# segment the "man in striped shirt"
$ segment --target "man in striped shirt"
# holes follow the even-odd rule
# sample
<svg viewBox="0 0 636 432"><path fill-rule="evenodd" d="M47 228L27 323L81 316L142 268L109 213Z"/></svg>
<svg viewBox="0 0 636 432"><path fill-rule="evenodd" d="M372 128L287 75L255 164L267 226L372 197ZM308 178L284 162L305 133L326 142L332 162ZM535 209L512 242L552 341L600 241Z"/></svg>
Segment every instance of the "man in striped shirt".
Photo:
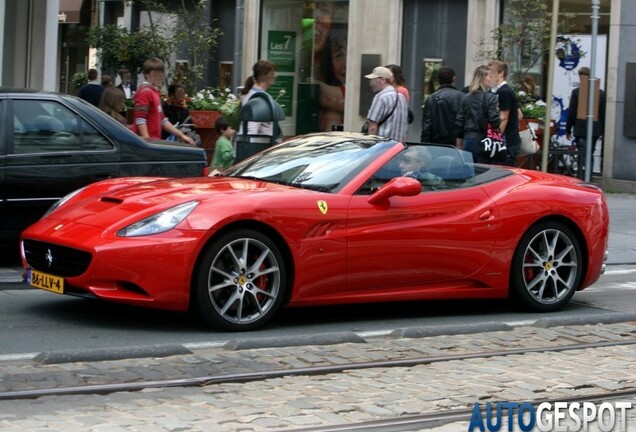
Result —
<svg viewBox="0 0 636 432"><path fill-rule="evenodd" d="M374 134L387 137L402 142L406 140L408 124L408 109L407 104L403 96L397 92L391 84L393 76L390 70L382 66L378 66L369 74L364 76L370 80L369 84L375 95L366 118L369 122L369 134Z"/></svg>

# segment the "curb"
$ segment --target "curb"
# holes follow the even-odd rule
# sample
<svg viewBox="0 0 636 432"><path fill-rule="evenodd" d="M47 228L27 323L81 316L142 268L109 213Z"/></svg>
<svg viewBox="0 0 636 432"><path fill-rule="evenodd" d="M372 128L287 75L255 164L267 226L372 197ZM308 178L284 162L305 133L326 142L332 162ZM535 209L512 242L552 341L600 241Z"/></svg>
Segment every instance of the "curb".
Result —
<svg viewBox="0 0 636 432"><path fill-rule="evenodd" d="M625 322L636 322L636 312L601 313L587 317L566 317L544 318L520 322L516 324L490 322L475 324L442 325L396 329L380 337L403 338L417 339L427 337L450 335L470 334L501 331L512 331L515 327L530 326L545 328L563 326L607 324L613 324ZM108 349L95 349L80 351L57 351L41 352L32 358L34 362L41 364L52 364L82 362L93 362L141 358L157 358L181 355L193 355L198 348L189 348L181 344L162 345ZM349 343L367 343L376 337L368 337L352 332L343 332L318 335L258 338L260 339L236 339L213 346L223 349L235 351L256 349L294 347L316 345L333 345Z"/></svg>
<svg viewBox="0 0 636 432"><path fill-rule="evenodd" d="M165 357L177 355L186 355L194 353L182 345L161 345L159 346L153 346L122 348L106 349L96 349L77 351L64 351L42 352L36 355L33 359L36 362L42 364L54 364L80 362L91 362L128 359L137 358L160 357Z"/></svg>

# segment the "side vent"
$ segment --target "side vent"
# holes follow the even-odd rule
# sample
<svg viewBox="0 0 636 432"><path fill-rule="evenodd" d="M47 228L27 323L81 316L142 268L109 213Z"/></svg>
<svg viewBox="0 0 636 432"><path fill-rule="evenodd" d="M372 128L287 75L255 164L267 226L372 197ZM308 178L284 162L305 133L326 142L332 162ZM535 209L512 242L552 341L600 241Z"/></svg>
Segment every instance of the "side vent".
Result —
<svg viewBox="0 0 636 432"><path fill-rule="evenodd" d="M320 237L328 235L335 229L336 223L321 223L310 228L307 232L305 237L308 238Z"/></svg>
<svg viewBox="0 0 636 432"><path fill-rule="evenodd" d="M123 203L123 200L118 198L108 197L102 197L101 200L103 202L119 204Z"/></svg>

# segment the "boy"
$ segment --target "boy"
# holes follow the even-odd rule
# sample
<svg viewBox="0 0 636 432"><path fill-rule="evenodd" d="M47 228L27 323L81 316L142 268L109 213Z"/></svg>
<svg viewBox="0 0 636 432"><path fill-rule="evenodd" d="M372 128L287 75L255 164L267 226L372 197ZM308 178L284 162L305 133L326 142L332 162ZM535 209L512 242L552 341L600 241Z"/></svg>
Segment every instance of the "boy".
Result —
<svg viewBox="0 0 636 432"><path fill-rule="evenodd" d="M143 67L143 72L145 81L138 89L134 96L134 115L135 121L132 127L133 132L145 139L153 139L160 140L162 137L162 130L174 135L183 141L194 146L194 141L179 130L164 116L161 103L159 89L163 86L164 82L165 67L163 62L158 59L149 59L144 62Z"/></svg>
<svg viewBox="0 0 636 432"><path fill-rule="evenodd" d="M215 123L215 129L219 135L215 145L215 149L213 159L211 164L211 168L216 168L220 170L224 170L232 166L234 157L233 154L233 148L231 140L235 133L235 131L229 124L225 118L219 116Z"/></svg>

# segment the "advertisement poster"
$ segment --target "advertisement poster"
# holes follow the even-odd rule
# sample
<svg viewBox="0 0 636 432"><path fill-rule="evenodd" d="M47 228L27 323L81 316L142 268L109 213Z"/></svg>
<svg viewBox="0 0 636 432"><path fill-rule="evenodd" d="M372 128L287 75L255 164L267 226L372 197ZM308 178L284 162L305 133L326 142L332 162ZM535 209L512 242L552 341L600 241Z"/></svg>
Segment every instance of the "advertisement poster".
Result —
<svg viewBox="0 0 636 432"><path fill-rule="evenodd" d="M268 35L267 56L268 60L275 64L277 72L295 72L295 44L296 32L290 31L279 31L269 30Z"/></svg>
<svg viewBox="0 0 636 432"><path fill-rule="evenodd" d="M592 35L564 35L559 37L554 53L556 57L553 79L552 119L557 121L557 139L560 145L566 146L571 145L571 141L566 138L566 125L568 114L568 109L572 90L579 86L579 77L578 72L581 67L591 67ZM607 36L598 34L595 64L595 75L600 81L600 89L606 89L606 74ZM600 145L596 144L597 154L600 154Z"/></svg>
<svg viewBox="0 0 636 432"><path fill-rule="evenodd" d="M427 97L436 91L439 87L439 83L437 77L439 70L443 64L443 59L439 58L423 58L423 82L422 105L425 103Z"/></svg>
<svg viewBox="0 0 636 432"><path fill-rule="evenodd" d="M291 117L292 113L292 103L294 94L293 90L294 78L293 76L281 76L279 75L274 83L267 91L278 104L280 105L284 112L286 117Z"/></svg>

